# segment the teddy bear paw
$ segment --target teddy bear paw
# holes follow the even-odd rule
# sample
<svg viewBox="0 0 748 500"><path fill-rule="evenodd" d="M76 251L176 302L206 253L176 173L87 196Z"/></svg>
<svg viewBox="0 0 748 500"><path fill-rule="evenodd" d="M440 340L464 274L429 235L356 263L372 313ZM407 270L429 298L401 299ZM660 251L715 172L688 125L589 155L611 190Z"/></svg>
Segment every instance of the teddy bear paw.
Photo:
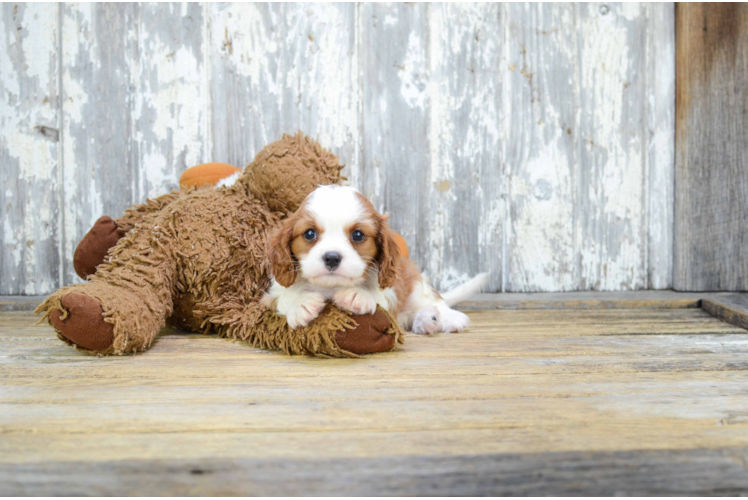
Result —
<svg viewBox="0 0 748 500"><path fill-rule="evenodd" d="M104 321L104 314L100 303L92 297L78 293L70 293L61 298L61 304L68 312L67 318L62 319L62 311L55 309L50 312L49 321L56 330L70 342L81 348L93 351L104 351L110 348L114 341L113 325Z"/></svg>
<svg viewBox="0 0 748 500"><path fill-rule="evenodd" d="M357 324L355 328L351 329L344 329L336 333L336 341L339 347L348 351L358 354L369 354L393 350L396 342L396 337L385 332L391 325L391 321L388 315L384 313L381 309L377 309L374 314L359 315L353 316Z"/></svg>

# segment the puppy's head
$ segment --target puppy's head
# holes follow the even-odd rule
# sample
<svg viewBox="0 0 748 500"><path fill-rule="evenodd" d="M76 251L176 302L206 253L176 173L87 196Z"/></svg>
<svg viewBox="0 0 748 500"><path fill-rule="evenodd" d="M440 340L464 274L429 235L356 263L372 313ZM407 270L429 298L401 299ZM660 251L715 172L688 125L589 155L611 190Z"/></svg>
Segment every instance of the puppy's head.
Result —
<svg viewBox="0 0 748 500"><path fill-rule="evenodd" d="M399 255L399 249L387 224L388 215L380 215L366 198L353 188L334 185L319 187L308 196L296 213L286 220L270 240L269 256L274 276L278 283L286 287L292 285L300 275L312 284L327 287L353 286L362 283L372 273L377 272L379 288L391 287L395 279L395 262Z"/></svg>

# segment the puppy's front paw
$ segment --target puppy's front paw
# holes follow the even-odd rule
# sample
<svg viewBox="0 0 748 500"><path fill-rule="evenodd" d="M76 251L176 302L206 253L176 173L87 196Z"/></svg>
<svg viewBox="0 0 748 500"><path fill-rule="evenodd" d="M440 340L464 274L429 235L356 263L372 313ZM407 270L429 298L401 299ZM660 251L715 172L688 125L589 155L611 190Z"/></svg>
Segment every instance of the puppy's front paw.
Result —
<svg viewBox="0 0 748 500"><path fill-rule="evenodd" d="M356 288L345 288L335 292L333 296L333 302L338 306L355 314L372 314L376 312L377 306L376 300L368 291Z"/></svg>
<svg viewBox="0 0 748 500"><path fill-rule="evenodd" d="M316 318L317 318L326 305L326 299L322 294L316 293L311 293L305 295L285 313L288 325L293 329L307 325Z"/></svg>

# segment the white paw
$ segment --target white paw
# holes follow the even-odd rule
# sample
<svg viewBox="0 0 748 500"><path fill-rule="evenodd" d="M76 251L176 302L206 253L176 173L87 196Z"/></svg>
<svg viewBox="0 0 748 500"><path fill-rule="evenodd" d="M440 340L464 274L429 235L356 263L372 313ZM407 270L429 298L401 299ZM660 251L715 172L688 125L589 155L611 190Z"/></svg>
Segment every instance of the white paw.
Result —
<svg viewBox="0 0 748 500"><path fill-rule="evenodd" d="M345 288L336 291L333 296L333 302L338 306L355 314L372 314L376 312L377 304L373 296L367 291L355 288Z"/></svg>
<svg viewBox="0 0 748 500"><path fill-rule="evenodd" d="M326 305L326 299L322 294L316 293L306 294L285 313L288 325L293 329L299 327L308 325L312 321L317 318Z"/></svg>
<svg viewBox="0 0 748 500"><path fill-rule="evenodd" d="M465 314L447 307L444 307L440 312L439 317L439 321L436 329L441 332L452 333L456 333L461 332L469 326L469 317Z"/></svg>
<svg viewBox="0 0 748 500"><path fill-rule="evenodd" d="M437 329L439 318L439 312L437 307L430 307L419 310L415 315L413 321L413 328L412 326L413 333L420 334L433 334Z"/></svg>

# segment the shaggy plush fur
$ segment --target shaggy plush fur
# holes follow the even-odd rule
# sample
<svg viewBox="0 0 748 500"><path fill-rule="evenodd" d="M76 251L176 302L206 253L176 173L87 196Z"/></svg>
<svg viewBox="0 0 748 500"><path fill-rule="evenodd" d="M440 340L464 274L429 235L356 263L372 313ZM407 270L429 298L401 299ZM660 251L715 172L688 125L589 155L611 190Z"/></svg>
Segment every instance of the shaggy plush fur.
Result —
<svg viewBox="0 0 748 500"><path fill-rule="evenodd" d="M349 358L356 355L338 345L335 332L355 330L358 322L347 313L330 305L315 322L304 328L292 330L285 324L285 319L266 310L258 301L270 283L270 268L266 252L267 240L281 220L297 209L306 196L318 185L339 183L341 167L338 158L299 133L295 136L286 136L262 150L233 186L216 189L212 187L168 194L127 211L123 217L115 221L118 228L125 232L87 283L65 287L52 294L36 311L59 322L65 320L68 313L63 304L64 297L72 293L90 296L99 303L106 323L113 325L113 343L109 348L95 352L99 354L123 354L146 350L170 316L177 325L196 331L249 341L258 348L280 349L290 354L308 354ZM401 342L402 331L393 319L389 317L391 323L384 333ZM70 342L57 328L62 340Z"/></svg>

